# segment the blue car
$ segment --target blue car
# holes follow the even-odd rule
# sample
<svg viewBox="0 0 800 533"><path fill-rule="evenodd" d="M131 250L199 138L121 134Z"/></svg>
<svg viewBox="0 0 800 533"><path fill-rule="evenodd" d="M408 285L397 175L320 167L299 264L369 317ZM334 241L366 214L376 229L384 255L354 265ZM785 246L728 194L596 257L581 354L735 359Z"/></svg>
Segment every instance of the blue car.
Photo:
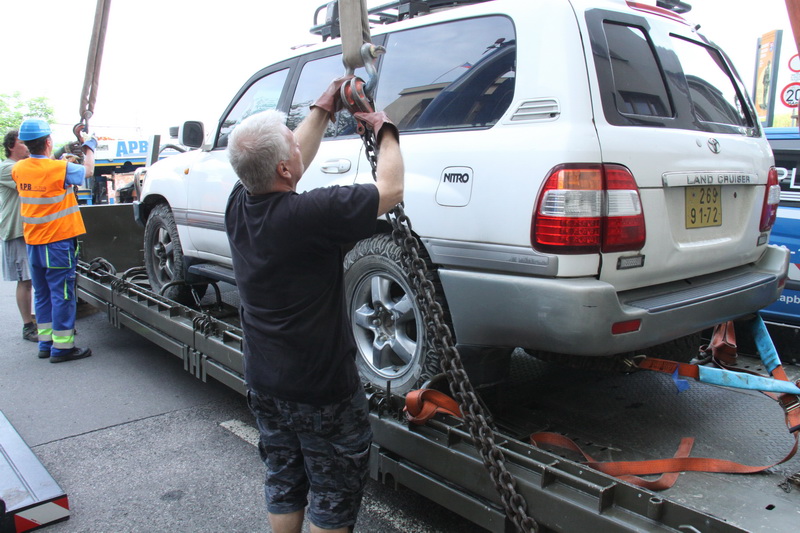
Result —
<svg viewBox="0 0 800 533"><path fill-rule="evenodd" d="M791 251L789 278L779 299L774 303L762 310L761 314L765 321L787 326L800 327L800 170L800 129L796 128L766 128L766 136L773 150L781 187L781 197L776 222L772 230L770 243L787 247Z"/></svg>

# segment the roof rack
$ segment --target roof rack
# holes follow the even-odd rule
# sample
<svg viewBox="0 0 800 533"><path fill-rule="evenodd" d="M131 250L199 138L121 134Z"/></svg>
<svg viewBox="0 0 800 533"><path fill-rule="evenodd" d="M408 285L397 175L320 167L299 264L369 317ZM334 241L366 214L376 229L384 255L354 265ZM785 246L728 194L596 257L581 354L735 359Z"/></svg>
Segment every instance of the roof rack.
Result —
<svg viewBox="0 0 800 533"><path fill-rule="evenodd" d="M434 11L467 5L482 3L488 0L396 0L385 4L367 9L369 25L384 25L430 13ZM313 25L309 33L320 35L324 41L330 39L341 37L338 0L333 0L317 8L314 14ZM324 8L326 12L324 23L318 22L319 15Z"/></svg>
<svg viewBox="0 0 800 533"><path fill-rule="evenodd" d="M683 14L688 12L692 9L691 5L685 2L678 0L657 0L656 6L672 11L679 14Z"/></svg>

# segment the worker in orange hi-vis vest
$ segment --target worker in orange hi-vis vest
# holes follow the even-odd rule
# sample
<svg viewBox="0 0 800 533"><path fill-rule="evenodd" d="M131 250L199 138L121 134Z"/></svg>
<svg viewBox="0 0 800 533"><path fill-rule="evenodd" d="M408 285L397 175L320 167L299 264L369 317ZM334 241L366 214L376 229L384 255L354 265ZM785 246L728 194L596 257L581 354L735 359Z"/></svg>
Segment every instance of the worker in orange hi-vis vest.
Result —
<svg viewBox="0 0 800 533"><path fill-rule="evenodd" d="M75 285L77 254L77 237L86 232L72 185L82 185L86 177L92 175L94 170L94 151L98 142L92 137L83 142L84 165L52 159L53 143L49 124L41 119L26 119L20 126L19 137L30 149L30 157L15 164L11 172L21 200L20 210L23 222L23 234L27 247L32 280L35 293L34 302L39 338L39 358L49 358L51 364L84 358L93 354L89 348L77 348L74 343L74 327L76 316L76 302Z"/></svg>

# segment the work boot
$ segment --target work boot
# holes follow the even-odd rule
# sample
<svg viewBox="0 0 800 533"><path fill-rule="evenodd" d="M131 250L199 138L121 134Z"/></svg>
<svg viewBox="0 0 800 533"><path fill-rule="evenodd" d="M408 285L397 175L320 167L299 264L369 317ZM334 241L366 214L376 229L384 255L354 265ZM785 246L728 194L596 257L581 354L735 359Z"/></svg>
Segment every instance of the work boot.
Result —
<svg viewBox="0 0 800 533"><path fill-rule="evenodd" d="M51 354L50 350L49 349L47 350L40 350L38 353L38 358L43 359L49 358Z"/></svg>
<svg viewBox="0 0 800 533"><path fill-rule="evenodd" d="M51 354L50 359L50 363L57 363L85 358L92 355L91 349L87 348L82 348L74 347L71 351L63 355L56 356Z"/></svg>
<svg viewBox="0 0 800 533"><path fill-rule="evenodd" d="M23 326L22 336L24 340L35 342L38 342L38 331L36 323L31 322Z"/></svg>

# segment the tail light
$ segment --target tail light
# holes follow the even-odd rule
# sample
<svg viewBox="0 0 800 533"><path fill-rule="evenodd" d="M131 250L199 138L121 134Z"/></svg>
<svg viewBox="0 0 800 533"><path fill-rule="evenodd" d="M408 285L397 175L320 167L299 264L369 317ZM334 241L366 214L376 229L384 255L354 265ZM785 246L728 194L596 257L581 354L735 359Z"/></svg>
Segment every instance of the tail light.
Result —
<svg viewBox="0 0 800 533"><path fill-rule="evenodd" d="M780 196L781 191L778 178L778 173L776 167L771 167L769 171L767 183L762 210L759 230L763 232L769 231L775 223Z"/></svg>
<svg viewBox="0 0 800 533"><path fill-rule="evenodd" d="M563 164L551 170L540 193L532 222L531 233L531 243L534 249L544 252L576 254L640 250L644 245L646 236L644 219L638 187L631 172L623 166L607 164Z"/></svg>

